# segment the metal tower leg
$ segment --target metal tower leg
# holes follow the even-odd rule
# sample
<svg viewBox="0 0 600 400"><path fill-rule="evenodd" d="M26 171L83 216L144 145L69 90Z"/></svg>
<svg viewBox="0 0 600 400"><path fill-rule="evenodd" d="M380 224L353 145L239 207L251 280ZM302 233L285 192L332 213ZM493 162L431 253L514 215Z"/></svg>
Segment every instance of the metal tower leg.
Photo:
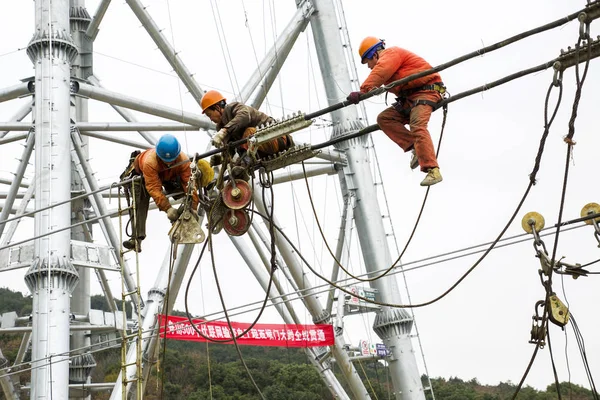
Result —
<svg viewBox="0 0 600 400"><path fill-rule="evenodd" d="M389 267L392 262L379 206L370 171L370 165L366 148L366 136L340 143L335 147L345 150L349 162L344 169L349 190L355 195L356 203L354 210L355 222L366 266L369 272ZM392 354L389 360L390 370L396 398L403 400L421 400L425 398L410 337L410 331L412 327L412 318L406 310L383 308L377 313L374 328ZM338 61L346 59L341 40L335 5L333 0L314 0L317 12L311 16L311 24L318 58L327 96L331 105L343 99L352 91L350 74L346 64ZM331 113L334 123L338 123L331 136L336 136L348 133L361 127L355 107L347 107ZM388 276L371 283L371 287L377 288L383 302L400 303L401 299L395 276Z"/></svg>
<svg viewBox="0 0 600 400"><path fill-rule="evenodd" d="M92 47L93 43L84 35L90 23L91 19L85 7L85 0L71 0L70 15L70 30L73 40L79 51L77 57L73 60L71 74L77 78L84 79L91 75L92 65ZM90 331L79 331L71 333L71 347L76 352L70 364L70 382L77 384L91 384L90 374L96 365L94 357L88 350L91 343ZM78 270L80 280L79 285L75 288L71 301L71 309L74 314L89 316L91 302L90 283L91 269L81 266ZM88 100L81 97L71 96L71 109L72 121L77 122L88 122ZM80 215L84 217L90 212L89 200L83 199L72 202L72 223L80 222ZM91 231L84 224L71 230L71 239L92 242ZM83 177L72 173L72 189L74 193L85 193L85 187L82 182ZM80 397L73 398L90 400L92 394L82 389Z"/></svg>
<svg viewBox="0 0 600 400"><path fill-rule="evenodd" d="M256 260L249 248L240 237L229 236L238 251L242 256L249 267L265 291L267 290L268 284L268 276L267 271L271 270L269 262L263 258L263 264L268 270L259 267L260 262ZM316 351L307 348L305 351L309 357L311 363L315 366L321 377L334 396L339 399L349 399L342 386L330 369L327 362L325 368L319 360ZM286 324L299 324L300 322L295 314L290 304L284 303L292 312L285 308L281 298L275 299L273 303ZM269 295L273 298L283 293L272 286ZM257 250L261 253L263 249L255 238L253 242ZM275 284L276 276L273 277Z"/></svg>
<svg viewBox="0 0 600 400"><path fill-rule="evenodd" d="M177 251L177 256L174 263L171 274L169 274L170 254L166 254L153 288L149 290L147 300L142 313L142 322L141 329L143 336L141 345L143 357L141 361L142 375L142 392L147 382L157 349L158 339L158 315L166 310L171 312L194 248L193 244L179 245ZM127 385L126 393L123 391L122 384L123 375L121 372L111 394L110 400L121 400L125 394L130 399L134 393L131 382ZM137 376L136 358L137 354L135 342L130 347L127 353L126 364L126 378ZM167 291L169 291L168 304L164 307Z"/></svg>
<svg viewBox="0 0 600 400"><path fill-rule="evenodd" d="M35 160L36 175L35 200L36 209L70 199L71 159L64 156L70 147L70 66L77 52L69 34L69 0L50 1L46 0L35 0L35 33L26 50L35 67L35 141L36 145ZM70 296L79 279L77 272L70 262L70 234L69 229L35 240L35 260L24 278L33 295L32 370L31 399L68 399L69 371L69 336ZM35 235L44 234L70 225L70 204L66 204L35 214Z"/></svg>
<svg viewBox="0 0 600 400"><path fill-rule="evenodd" d="M304 270L290 246L288 246L285 238L277 231L275 232L277 248L288 267L291 273L295 283L304 295L303 301L308 310L312 314L314 323L329 323L331 316L324 310L309 283L305 278ZM370 399L368 392L353 366L345 349L341 341L336 340L335 344L332 348L333 355L339 363L342 373L346 379L353 393L353 398L360 399ZM255 195L254 200L257 208L263 215L268 215L267 210L271 206L265 204L260 195ZM273 223L279 226L281 226L275 217L273 217ZM260 189L256 188L254 193L260 193ZM267 225L270 223L265 221Z"/></svg>

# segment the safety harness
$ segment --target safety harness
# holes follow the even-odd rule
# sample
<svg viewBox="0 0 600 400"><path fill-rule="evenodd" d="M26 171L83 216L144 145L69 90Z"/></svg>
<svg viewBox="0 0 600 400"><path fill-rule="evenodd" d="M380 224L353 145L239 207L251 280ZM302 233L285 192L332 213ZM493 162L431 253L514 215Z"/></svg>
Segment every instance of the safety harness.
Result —
<svg viewBox="0 0 600 400"><path fill-rule="evenodd" d="M135 176L139 175L135 169L135 161L138 155L141 154L141 150L136 150L131 153L128 165L120 176L120 182L131 179ZM131 207L131 200L132 184L130 181L129 183L122 185L128 209ZM133 233L128 232L132 222L132 218L130 216L130 220L127 222L125 230L127 235L131 238Z"/></svg>
<svg viewBox="0 0 600 400"><path fill-rule="evenodd" d="M409 117L412 109L417 106L422 105L427 105L431 107L434 112L440 107L439 102L435 102L423 99L418 99L414 101L408 99L409 96L415 93L423 91L437 91L442 97L442 99L446 97L447 90L443 82L437 82L425 85L418 87L405 90L399 92L396 98L396 102L391 105L405 117Z"/></svg>

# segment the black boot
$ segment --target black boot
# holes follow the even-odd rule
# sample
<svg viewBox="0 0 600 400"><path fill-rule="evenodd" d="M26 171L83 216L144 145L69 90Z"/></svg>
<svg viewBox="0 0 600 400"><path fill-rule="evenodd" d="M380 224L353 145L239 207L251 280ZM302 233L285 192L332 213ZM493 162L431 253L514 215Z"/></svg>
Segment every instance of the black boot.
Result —
<svg viewBox="0 0 600 400"><path fill-rule="evenodd" d="M141 253L142 249L141 248L141 239L139 239L131 238L123 242L123 247L129 250L133 250L137 252L137 253Z"/></svg>

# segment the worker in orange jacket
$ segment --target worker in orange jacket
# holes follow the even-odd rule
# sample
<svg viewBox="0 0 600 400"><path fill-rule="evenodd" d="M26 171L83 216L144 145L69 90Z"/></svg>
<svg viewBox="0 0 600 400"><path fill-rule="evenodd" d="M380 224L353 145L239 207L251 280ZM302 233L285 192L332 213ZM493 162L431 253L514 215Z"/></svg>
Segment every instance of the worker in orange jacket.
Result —
<svg viewBox="0 0 600 400"><path fill-rule="evenodd" d="M173 194L176 199L183 197L187 191L188 185L191 175L190 161L187 155L181 151L180 143L173 135L165 134L159 139L155 148L146 150L137 155L133 162L133 176L142 176L141 182L135 180L132 185L132 190L135 201L135 217L134 210L130 209L130 219L132 223L132 238L122 243L125 248L141 252L141 242L146 236L146 223L149 206L149 199L152 198L160 211L166 212L168 218L172 223L179 218L179 211L173 207L163 191L163 186L167 194ZM196 211L198 204L198 195L195 190L192 195L192 210Z"/></svg>
<svg viewBox="0 0 600 400"><path fill-rule="evenodd" d="M427 127L431 114L442 99L445 88L438 73L434 73L409 82L404 85L394 87L389 90L397 96L396 103L379 114L377 120L379 126L383 132L406 152L412 151L413 155L409 166L413 169L420 165L422 171L427 173L420 186L430 186L443 181L439 168L432 140ZM375 37L367 37L361 43L359 48L362 64L366 64L372 70L360 88L360 92L351 92L347 99L350 102L356 104L360 101L359 96L364 93L416 73L431 69L431 65L422 58L411 52L398 47L385 48L385 42ZM411 129L405 128L406 123Z"/></svg>
<svg viewBox="0 0 600 400"><path fill-rule="evenodd" d="M210 90L204 94L201 100L201 106L203 111L216 125L218 131L211 141L215 147L221 147L229 141L235 141L252 136L256 133L256 127L270 123L274 123L275 119L256 109L238 102L234 102L227 104L224 96L216 90ZM257 153L259 158L275 154L288 149L294 145L291 135L287 135L282 137L274 139L258 146ZM239 146L238 154L242 155L248 148L247 142Z"/></svg>

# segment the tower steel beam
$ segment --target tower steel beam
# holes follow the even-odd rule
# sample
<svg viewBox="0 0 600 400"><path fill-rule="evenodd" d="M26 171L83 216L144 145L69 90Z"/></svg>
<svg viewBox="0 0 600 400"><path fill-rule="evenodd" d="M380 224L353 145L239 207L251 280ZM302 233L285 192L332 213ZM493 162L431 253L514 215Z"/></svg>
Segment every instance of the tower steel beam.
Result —
<svg viewBox="0 0 600 400"><path fill-rule="evenodd" d="M145 8L139 0L126 0L127 3L147 31L167 60L175 72L180 78L186 87L199 104L204 93L204 91L195 80L183 62L179 57L178 54L165 37Z"/></svg>
<svg viewBox="0 0 600 400"><path fill-rule="evenodd" d="M133 147L139 149L145 149L154 148L154 146L147 143L143 143L137 142L130 140L124 139L120 137L108 135L101 133L94 132L88 131L80 131L81 135L84 136L97 138L102 140L109 141L115 143Z"/></svg>
<svg viewBox="0 0 600 400"><path fill-rule="evenodd" d="M3 206L2 211L0 214L0 221L5 221L11 211L25 172L29 162L29 160L33 151L35 139L35 133L30 132L26 143L23 152L13 180L9 188L8 194ZM0 224L0 237L2 234L6 225L7 224Z"/></svg>
<svg viewBox="0 0 600 400"><path fill-rule="evenodd" d="M192 125L173 123L175 124L167 124L160 122L156 123L150 122L132 122L128 123L106 122L93 122L95 123L85 122L82 123L78 122L77 127L80 131L138 131L142 130L153 131L198 131L198 128Z"/></svg>
<svg viewBox="0 0 600 400"><path fill-rule="evenodd" d="M10 121L15 122L19 122L23 120L30 113L32 109L32 103L28 103L24 105L13 115L13 116L10 120ZM0 138L2 138L6 136L9 132L10 131L3 131L5 132L0 132ZM32 123L28 125L31 127ZM28 129L23 129L26 130L30 130Z"/></svg>
<svg viewBox="0 0 600 400"><path fill-rule="evenodd" d="M101 0L91 21L86 31L86 35L94 41L99 31L99 27L102 20L107 10L111 0Z"/></svg>
<svg viewBox="0 0 600 400"><path fill-rule="evenodd" d="M2 139L0 139L0 145L1 145L17 141L27 138L28 134L29 133L23 133L21 134L17 134L9 136Z"/></svg>
<svg viewBox="0 0 600 400"><path fill-rule="evenodd" d="M200 115L169 107L113 92L84 83L78 82L76 86L79 86L74 89L77 94L91 98L96 100L142 112L172 120L192 125L202 129L214 129L216 125L207 118Z"/></svg>
<svg viewBox="0 0 600 400"><path fill-rule="evenodd" d="M294 281L298 288L304 294L303 302L313 318L313 323L330 323L331 317L321 305L309 282L306 278L302 265L299 261L292 248L287 243L285 238L276 230L275 233L277 247L281 255L290 271ZM349 385L355 399L370 399L368 392L350 360L341 340L336 339L335 344L332 348L332 353L339 363L341 371ZM265 216L270 215L267 211L271 206L265 203L260 195L255 195L260 192L260 188L256 187L253 196L256 207ZM273 222L276 226L281 226L274 215ZM265 220L265 224L268 226L270 222Z"/></svg>
<svg viewBox="0 0 600 400"><path fill-rule="evenodd" d="M24 122L7 122L5 123L0 123L0 130L4 130L2 137L3 137L10 131L27 131L31 130L32 126L33 126L32 123Z"/></svg>
<svg viewBox="0 0 600 400"><path fill-rule="evenodd" d="M177 254L170 274L170 251L166 254L154 285L149 291L146 303L142 313L142 331L144 335L142 346L143 359L141 360L144 389L158 350L159 314L172 311L178 293L195 245L191 244L177 246ZM127 353L126 362L127 366L126 373L128 379L135 377L137 373L136 356L136 343L132 342ZM119 400L123 398L122 372L121 370L109 400ZM128 382L126 398L133 396L136 386ZM165 308L165 304L167 293L169 294L168 301Z"/></svg>
<svg viewBox="0 0 600 400"><path fill-rule="evenodd" d="M35 27L34 34L27 48L27 53L35 67L35 142L36 146L35 159L35 209L46 207L70 199L71 158L64 155L70 147L70 74L71 64L78 53L69 33L69 0L35 0ZM25 276L25 281L33 296L32 316L31 399L68 399L69 373L69 338L70 296L78 282L79 277L70 260L70 230L64 230L34 240L34 261ZM35 214L34 236L50 233L57 227L70 226L72 208L66 203Z"/></svg>
<svg viewBox="0 0 600 400"><path fill-rule="evenodd" d="M369 272L388 267L392 263L389 247L373 182L366 146L367 136L339 143L336 148L345 150L348 161L345 171L349 189L355 197L354 219L366 267ZM391 377L396 398L400 400L424 400L425 396L410 337L413 321L411 315L406 310L383 307L376 314L374 329L392 354L388 358ZM335 5L332 0L314 0L316 11L311 17L311 25L318 59L328 101L330 105L342 100L352 91L350 73L346 63L339 60L346 60L337 19ZM347 107L331 112L334 123L333 138L363 127L358 118L356 107ZM377 289L382 301L390 303L401 303L400 293L395 276L387 276L370 283L372 287Z"/></svg>
<svg viewBox="0 0 600 400"><path fill-rule="evenodd" d="M346 266L348 265L348 249L347 240L349 240L352 223L352 214L349 210L351 206L351 200L349 196L344 195L344 208L342 213L335 254L335 259L339 261L341 265ZM331 314L334 301L335 288L332 288L329 292L326 306L326 310ZM336 261L334 260L332 268L331 279L332 283L338 281L338 278L340 267ZM339 297L338 299L338 303L345 303ZM339 296L343 296L346 294L340 291ZM338 313L336 320L340 319L339 313Z"/></svg>
<svg viewBox="0 0 600 400"><path fill-rule="evenodd" d="M280 171L274 174L273 180L273 184L276 184L294 181L297 180L303 180L305 176L308 177L313 177L323 175L332 175L338 173L334 164L329 165L313 167L306 167L306 174L303 170L287 171Z"/></svg>
<svg viewBox="0 0 600 400"><path fill-rule="evenodd" d="M91 198L92 204L99 214L106 217L99 220L101 227L108 242L113 248L113 252L118 251L121 247L119 236L116 231L108 214L107 208L101 194L98 191L99 187L95 178L91 167L82 148L82 142L77 131L73 131L71 135L75 154L83 173L86 178L82 182L87 192L95 192ZM136 287L131 270L126 262L121 263L118 254L113 253L116 261L124 271L125 281L125 285L128 291L133 291Z"/></svg>
<svg viewBox="0 0 600 400"><path fill-rule="evenodd" d="M259 282L265 292L267 291L269 275L268 272L271 268L268 258L257 240L255 233L247 232L254 237L253 244L260 250L259 253L263 265L266 269L258 267L260 264L244 242L242 237L229 236L234 245ZM305 352L325 383L336 399L345 399L350 400L342 386L329 367L324 367L319 361L316 351L306 348ZM270 289L269 296L277 299L272 301L274 305L286 324L299 324L301 323L293 310L292 306L282 294L279 283L275 284L277 277L273 273L273 283L276 285Z"/></svg>
<svg viewBox="0 0 600 400"><path fill-rule="evenodd" d="M71 76L82 81L92 75L93 59L93 43L86 34L91 18L85 7L85 0L70 0L70 33L79 52L72 62ZM91 341L90 331L75 331L71 333L70 344L74 351L69 365L70 383L82 385L91 384L91 373L96 364L93 354L89 352ZM89 316L91 305L91 272L89 268L83 267L77 267L80 280L71 297L71 309L74 314ZM71 96L71 122L79 123L88 121L88 99L80 96ZM85 220L90 213L90 199L74 199L71 204L72 224ZM85 223L71 229L71 239L81 241L92 242L92 232ZM85 192L85 187L79 174L71 173L71 189L74 195ZM71 397L74 399L91 400L91 396L85 392L79 392L82 397ZM89 157L87 138L82 138L85 157ZM98 269L94 269L106 294L107 287L104 286ZM82 322L82 324L90 328L89 322ZM110 298L106 300L110 305Z"/></svg>
<svg viewBox="0 0 600 400"><path fill-rule="evenodd" d="M261 105L265 98L301 32L303 32L308 24L310 15L314 12L314 9L309 1L304 1L298 7L297 11L272 47L242 89L239 98L242 103L249 104L257 108Z"/></svg>
<svg viewBox="0 0 600 400"><path fill-rule="evenodd" d="M19 395L15 389L15 385L13 383L13 379L12 375L7 375L4 373L8 372L8 361L0 349L0 385L5 396L6 400L19 400Z"/></svg>
<svg viewBox="0 0 600 400"><path fill-rule="evenodd" d="M137 122L137 119L132 112L127 109L113 104L110 104L113 109L125 120L128 122ZM147 142L153 146L156 144L156 140L153 135L149 132L145 131L137 131ZM94 86L98 87L103 88L97 76L93 75L88 78L89 82Z"/></svg>
<svg viewBox="0 0 600 400"><path fill-rule="evenodd" d="M231 236L227 235L249 268L264 291L267 292L269 276L270 265L264 263L258 260L254 254L249 250L248 246L244 241L243 237ZM285 319L292 320L288 310L284 307L284 303L280 297L280 293L277 288L277 285L272 285L268 294L270 297L276 299L272 301L273 305L280 315ZM259 266L262 264L267 267L267 270ZM273 273L273 281L277 280L276 277Z"/></svg>
<svg viewBox="0 0 600 400"><path fill-rule="evenodd" d="M4 88L0 88L0 102L4 102L10 100L11 100L27 95L31 94L32 87L31 82L25 82L16 85Z"/></svg>

